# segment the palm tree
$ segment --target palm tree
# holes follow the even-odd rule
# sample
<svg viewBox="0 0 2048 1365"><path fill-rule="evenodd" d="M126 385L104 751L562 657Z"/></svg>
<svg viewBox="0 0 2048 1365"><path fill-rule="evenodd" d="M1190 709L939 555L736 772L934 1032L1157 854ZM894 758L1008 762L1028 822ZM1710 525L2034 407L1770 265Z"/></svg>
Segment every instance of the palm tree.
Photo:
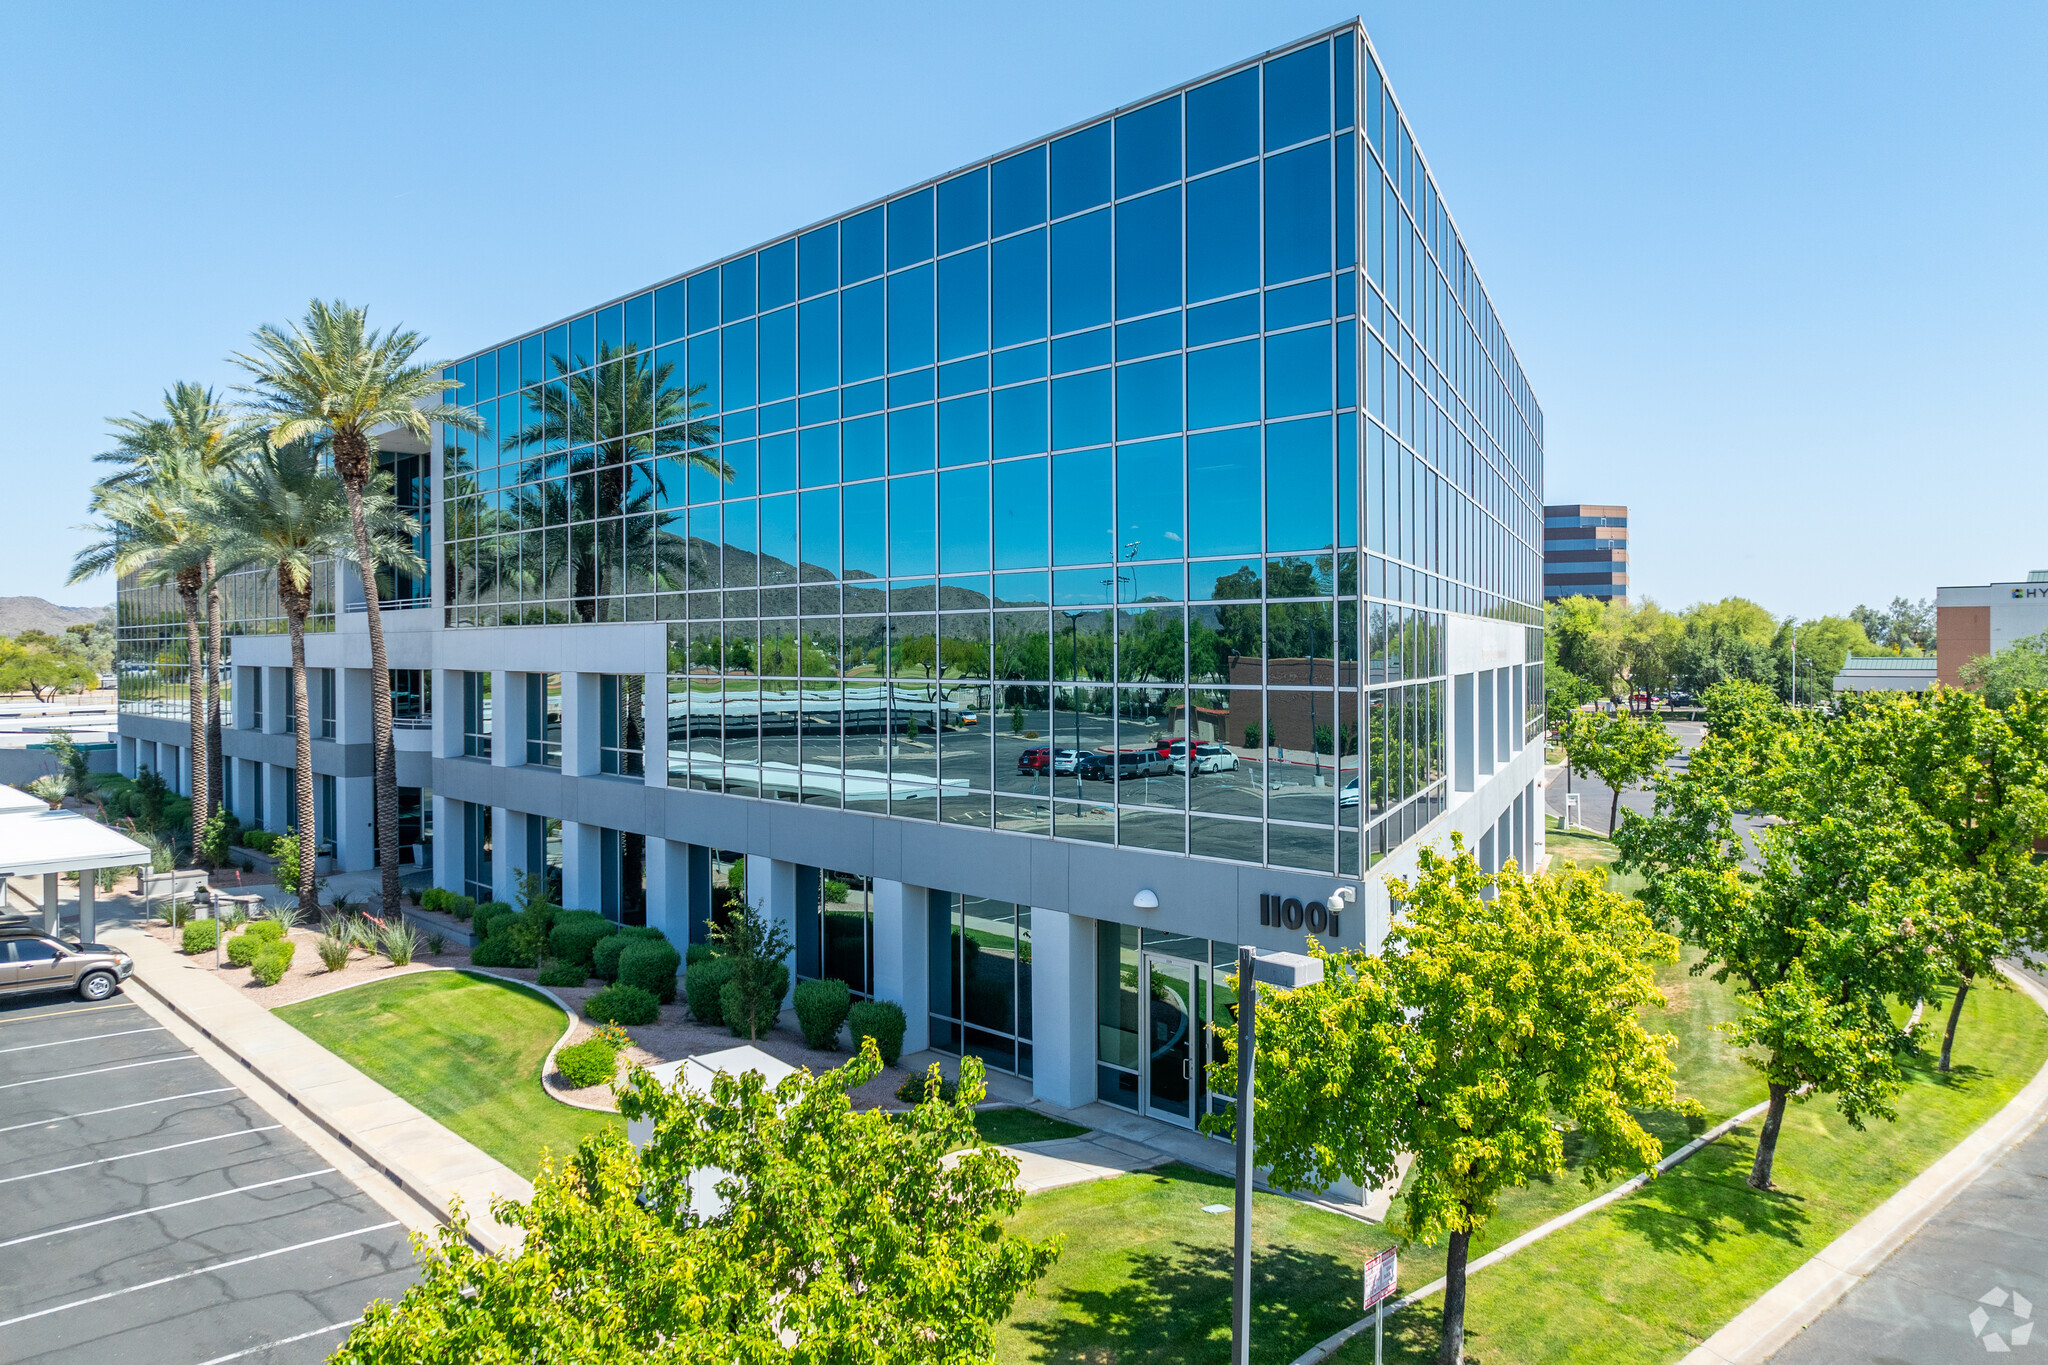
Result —
<svg viewBox="0 0 2048 1365"><path fill-rule="evenodd" d="M355 522L342 482L324 463L311 442L301 442L267 448L212 494L206 506L220 536L214 556L217 576L255 565L272 568L290 636L293 726L295 735L295 828L299 845L297 898L301 910L310 916L319 908L314 873L316 838L310 720L304 649L305 622L312 609L313 564L324 557L350 558L356 553ZM362 493L361 516L374 557L371 566L417 571L425 566L410 546L419 524L396 508L389 475L379 473Z"/></svg>
<svg viewBox="0 0 2048 1365"><path fill-rule="evenodd" d="M115 447L94 457L96 461L122 467L99 481L98 488L133 487L150 480L152 463L173 456L211 477L223 474L250 451L254 429L237 422L231 407L206 386L180 381L165 391L161 418L138 413L108 421L115 434ZM205 569L205 652L208 776L206 804L217 803L224 793L220 703L220 681L224 647L221 593L210 563Z"/></svg>
<svg viewBox="0 0 2048 1365"><path fill-rule="evenodd" d="M77 553L67 582L75 584L111 571L119 577L134 573L143 585L174 584L183 604L187 639L190 779L193 851L200 850L211 798L206 682L201 675L203 659L199 600L206 583L206 566L213 550L213 536L202 507L211 481L197 461L171 453L143 462L144 478L99 489L93 506L103 519L84 528L100 537Z"/></svg>
<svg viewBox="0 0 2048 1365"><path fill-rule="evenodd" d="M410 330L375 331L368 326L366 310L314 299L302 324L263 327L254 334L253 354L237 352L230 358L253 376L249 385L239 387L251 416L265 428L270 446L322 440L329 445L349 513L367 614L371 664L375 817L384 915L400 915L398 867L397 794L390 683L376 579L377 554L365 505L376 469L376 431L394 427L426 441L435 422L457 430L481 431L483 424L474 410L437 401L457 381L441 376L442 365L413 363L424 339Z"/></svg>

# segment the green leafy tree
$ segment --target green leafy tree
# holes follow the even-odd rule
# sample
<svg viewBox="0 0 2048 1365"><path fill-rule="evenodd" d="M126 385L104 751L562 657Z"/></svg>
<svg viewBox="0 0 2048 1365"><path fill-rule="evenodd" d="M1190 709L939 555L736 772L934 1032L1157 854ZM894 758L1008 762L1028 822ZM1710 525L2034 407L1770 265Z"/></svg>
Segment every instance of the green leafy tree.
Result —
<svg viewBox="0 0 2048 1365"><path fill-rule="evenodd" d="M1748 1184L1771 1189L1775 1151L1787 1103L1829 1093L1853 1127L1872 1115L1889 1119L1904 1081L1902 1062L1916 1044L1891 1020L1890 1002L1923 996L1931 981L1925 918L1946 896L1943 869L1924 866L1918 851L1933 833L1892 773L1858 754L1859 739L1834 717L1797 717L1753 684L1709 692L1709 732L1683 771L1659 779L1654 814L1630 821L1617 836L1623 866L1645 875L1644 904L1705 953L1695 970L1734 984L1745 1010L1729 1035L1767 1082L1769 1105ZM1737 809L1776 817L1754 834L1755 856L1733 821Z"/></svg>
<svg viewBox="0 0 2048 1365"><path fill-rule="evenodd" d="M1963 664L1959 676L1964 687L1980 692L1987 703L1998 708L2010 707L2022 693L2048 691L2048 631L2039 634L2014 640L1993 654L1974 657Z"/></svg>
<svg viewBox="0 0 2048 1365"><path fill-rule="evenodd" d="M435 422L452 431L479 431L483 422L473 410L439 401L458 382L442 375L443 365L415 363L424 338L409 330L376 331L368 325L366 310L314 299L302 323L263 327L254 334L252 351L230 357L250 374L250 383L239 389L272 448L303 442L326 442L350 513L366 612L372 692L373 793L383 916L395 919L401 912L398 866L398 807L390 678L376 575L380 560L366 506L377 470L377 432L392 427L420 441L430 440Z"/></svg>
<svg viewBox="0 0 2048 1365"><path fill-rule="evenodd" d="M83 660L39 643L0 639L0 691L29 691L40 702L46 702L65 689L85 689L97 684L97 672Z"/></svg>
<svg viewBox="0 0 2048 1365"><path fill-rule="evenodd" d="M1824 700L1830 695L1832 680L1850 655L1873 653L1873 647L1862 626L1847 617L1822 617L1802 622L1789 620L1779 629L1773 648L1780 677L1786 679L1788 697L1796 660L1799 698Z"/></svg>
<svg viewBox="0 0 2048 1365"><path fill-rule="evenodd" d="M316 828L311 723L305 656L305 623L312 609L314 564L323 559L351 559L356 551L355 524L340 479L324 465L312 443L302 442L276 447L266 446L215 489L206 506L217 537L213 555L216 577L249 567L269 569L286 618L290 644L291 701L295 747L294 827L309 848ZM419 524L396 508L389 475L379 473L359 499L362 517L376 566L424 571L425 565L411 548ZM294 858L292 883L301 910L310 917L318 911L313 857Z"/></svg>
<svg viewBox="0 0 2048 1365"><path fill-rule="evenodd" d="M1329 955L1311 942L1325 969L1323 981L1291 992L1260 991L1256 1123L1260 1159L1283 1188L1318 1188L1341 1176L1372 1187L1392 1181L1398 1151L1414 1153L1393 1229L1406 1240L1447 1244L1445 1305L1438 1361L1453 1365L1463 1360L1467 1251L1506 1191L1564 1171L1566 1128L1582 1134L1580 1171L1586 1182L1653 1167L1662 1149L1631 1112L1659 1108L1698 1112L1675 1093L1668 1037L1645 1029L1640 1011L1664 1005L1652 964L1676 959L1676 941L1657 931L1639 905L1606 889L1604 877L1575 870L1529 878L1514 868L1486 875L1455 834L1449 857L1425 847L1416 878L1388 883L1405 908L1377 958L1358 949ZM1212 1083L1229 1089L1235 1061L1218 1064Z"/></svg>
<svg viewBox="0 0 2048 1365"><path fill-rule="evenodd" d="M708 930L711 938L735 964L730 988L737 988L739 1001L745 1005L750 1039L758 1039L757 1021L765 1010L781 1007L781 993L787 986L785 960L795 947L787 931L759 908L742 900L733 907L724 924L712 921Z"/></svg>
<svg viewBox="0 0 2048 1365"><path fill-rule="evenodd" d="M1620 794L1625 786L1641 784L1656 774L1681 747L1660 723L1625 713L1573 712L1561 727L1561 741L1571 770L1581 775L1592 774L1611 787L1610 837L1617 827Z"/></svg>
<svg viewBox="0 0 2048 1365"><path fill-rule="evenodd" d="M653 1123L654 1139L636 1154L616 1127L589 1138L561 1166L545 1159L530 1202L495 1201L493 1216L526 1232L518 1252L493 1258L469 1247L461 1218L432 1238L416 1235L419 1277L397 1303L373 1303L331 1360L343 1365L468 1365L475 1361L731 1362L735 1365L796 1365L801 1362L993 1364L995 1327L1059 1256L1060 1239L1032 1243L1004 1229L1022 1203L1015 1160L976 1141L972 1108L986 1093L979 1061L964 1062L958 1093L900 1115L853 1107L849 1095L882 1069L871 1039L856 1060L818 1077L801 1071L770 1091L757 1072L716 1076L709 1095L662 1087L640 1068L619 1089L621 1112ZM693 1205L691 1177L716 1170L719 1208Z"/></svg>

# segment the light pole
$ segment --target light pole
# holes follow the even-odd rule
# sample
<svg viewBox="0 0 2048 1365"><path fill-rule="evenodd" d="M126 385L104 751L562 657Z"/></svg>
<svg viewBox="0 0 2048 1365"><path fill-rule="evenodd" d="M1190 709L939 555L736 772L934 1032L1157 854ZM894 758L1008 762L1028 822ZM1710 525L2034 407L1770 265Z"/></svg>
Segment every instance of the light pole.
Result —
<svg viewBox="0 0 2048 1365"><path fill-rule="evenodd" d="M1237 1089L1234 1119L1235 1161L1234 1236L1232 1302L1232 1365L1251 1365L1251 1201L1255 1171L1253 1119L1256 984L1254 979L1255 949L1240 945L1237 961Z"/></svg>
<svg viewBox="0 0 2048 1365"><path fill-rule="evenodd" d="M1075 611L1062 611L1062 615L1068 620L1070 628L1070 703L1073 707L1075 719L1074 769L1077 799L1082 795L1080 735L1081 730L1077 683L1078 675L1078 648L1077 625L1078 617L1083 613Z"/></svg>

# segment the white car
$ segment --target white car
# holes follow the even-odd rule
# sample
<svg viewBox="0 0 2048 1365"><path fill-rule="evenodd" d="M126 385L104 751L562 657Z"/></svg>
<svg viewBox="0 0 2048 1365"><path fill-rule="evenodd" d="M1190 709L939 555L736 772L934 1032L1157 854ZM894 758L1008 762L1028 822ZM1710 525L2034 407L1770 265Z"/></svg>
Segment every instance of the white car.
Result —
<svg viewBox="0 0 2048 1365"><path fill-rule="evenodd" d="M1079 750L1068 748L1053 750L1051 756L1052 772L1056 775L1074 775L1080 758Z"/></svg>
<svg viewBox="0 0 2048 1365"><path fill-rule="evenodd" d="M1352 808L1360 805L1361 793L1360 777L1353 776L1341 789L1339 801L1340 808Z"/></svg>
<svg viewBox="0 0 2048 1365"><path fill-rule="evenodd" d="M1198 774L1234 771L1238 766L1238 757L1228 746L1216 743L1198 743L1194 748L1192 759L1194 773ZM1172 764L1173 772L1188 773L1190 761L1188 754L1182 753L1174 757Z"/></svg>

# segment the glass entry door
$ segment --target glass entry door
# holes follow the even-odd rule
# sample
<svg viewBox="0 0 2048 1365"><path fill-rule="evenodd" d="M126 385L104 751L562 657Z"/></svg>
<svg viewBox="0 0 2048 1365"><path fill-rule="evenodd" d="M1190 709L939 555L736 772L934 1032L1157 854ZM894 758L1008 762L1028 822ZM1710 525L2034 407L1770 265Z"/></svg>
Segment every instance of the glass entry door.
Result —
<svg viewBox="0 0 2048 1365"><path fill-rule="evenodd" d="M1207 969L1195 963L1145 954L1141 962L1146 991L1148 1061L1145 1068L1144 1113L1192 1129L1201 1110L1202 1067L1206 1026Z"/></svg>

